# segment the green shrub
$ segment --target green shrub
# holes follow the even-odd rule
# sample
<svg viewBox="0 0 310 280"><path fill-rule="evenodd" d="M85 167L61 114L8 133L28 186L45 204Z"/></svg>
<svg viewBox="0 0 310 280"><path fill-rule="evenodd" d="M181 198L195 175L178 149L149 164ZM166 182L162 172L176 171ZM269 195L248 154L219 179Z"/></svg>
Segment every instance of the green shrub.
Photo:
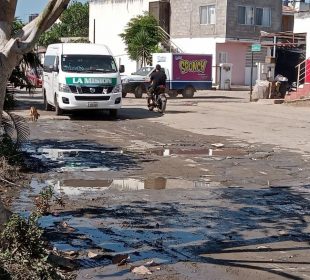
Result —
<svg viewBox="0 0 310 280"><path fill-rule="evenodd" d="M42 238L43 230L38 225L38 218L40 217L37 213L33 213L27 218L23 218L16 214L13 214L1 234L0 245L0 275L6 275L6 278L0 278L1 279L32 279L53 280L64 279L48 261L48 252L45 247L46 246Z"/></svg>

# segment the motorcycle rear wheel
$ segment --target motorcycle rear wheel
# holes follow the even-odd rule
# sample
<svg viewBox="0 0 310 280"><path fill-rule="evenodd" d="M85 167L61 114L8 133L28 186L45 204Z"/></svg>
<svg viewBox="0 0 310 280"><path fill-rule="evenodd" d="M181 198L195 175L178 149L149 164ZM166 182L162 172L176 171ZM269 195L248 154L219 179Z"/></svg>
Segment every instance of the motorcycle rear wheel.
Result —
<svg viewBox="0 0 310 280"><path fill-rule="evenodd" d="M160 96L158 100L158 112L164 114L164 113L166 109L166 105L167 101L166 97L164 97Z"/></svg>
<svg viewBox="0 0 310 280"><path fill-rule="evenodd" d="M147 104L149 111L153 111L155 106L151 103L154 101L150 98L147 99Z"/></svg>

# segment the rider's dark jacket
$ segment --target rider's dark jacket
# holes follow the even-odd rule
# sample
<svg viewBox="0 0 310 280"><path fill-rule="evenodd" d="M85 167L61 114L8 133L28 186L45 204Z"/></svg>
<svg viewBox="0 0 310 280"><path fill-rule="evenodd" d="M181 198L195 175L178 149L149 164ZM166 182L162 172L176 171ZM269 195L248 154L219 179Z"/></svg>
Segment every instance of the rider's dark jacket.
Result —
<svg viewBox="0 0 310 280"><path fill-rule="evenodd" d="M162 71L156 71L151 74L150 79L152 83L151 85L153 88L157 88L159 86L164 86L166 85L166 81L167 79L166 74Z"/></svg>

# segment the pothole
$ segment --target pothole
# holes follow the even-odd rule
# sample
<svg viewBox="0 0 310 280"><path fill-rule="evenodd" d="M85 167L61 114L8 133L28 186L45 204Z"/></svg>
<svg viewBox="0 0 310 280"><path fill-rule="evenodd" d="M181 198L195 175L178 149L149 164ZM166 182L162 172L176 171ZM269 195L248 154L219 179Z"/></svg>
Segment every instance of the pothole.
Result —
<svg viewBox="0 0 310 280"><path fill-rule="evenodd" d="M33 158L33 162L30 162L29 165L34 165L38 160L40 166L44 166L49 170L55 170L59 172L82 171L115 171L127 169L133 169L137 168L138 160L136 156L132 154L125 154L122 149L114 147L108 147L93 143L87 143L87 141L67 141L63 142L51 141L39 141L23 147L23 150Z"/></svg>
<svg viewBox="0 0 310 280"><path fill-rule="evenodd" d="M189 190L199 188L208 188L213 185L208 178L203 178L200 180L187 180L180 178L175 178L156 177L152 178L133 178L111 179L76 179L50 180L42 181L32 180L29 188L23 190L20 195L19 199L16 200L12 208L18 210L18 209L31 210L34 204L34 200L44 187L51 187L56 195L65 196L73 200L82 199L87 200L97 198L103 193L121 191L119 192L145 191L155 191L153 190L162 191L172 189L187 189ZM215 187L217 183L213 183Z"/></svg>
<svg viewBox="0 0 310 280"><path fill-rule="evenodd" d="M185 155L191 155L195 156L199 155L218 156L227 157L240 156L244 156L248 154L246 150L235 148L183 148L185 149L179 148L156 148L158 149L153 149L146 151L150 154L161 156Z"/></svg>

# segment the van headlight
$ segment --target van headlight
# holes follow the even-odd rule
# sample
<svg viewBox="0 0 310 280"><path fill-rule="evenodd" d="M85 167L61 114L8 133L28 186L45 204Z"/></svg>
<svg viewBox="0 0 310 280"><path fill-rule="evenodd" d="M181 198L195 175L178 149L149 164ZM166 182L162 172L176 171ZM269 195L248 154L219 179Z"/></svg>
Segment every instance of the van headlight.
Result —
<svg viewBox="0 0 310 280"><path fill-rule="evenodd" d="M117 85L113 88L112 93L117 93L122 92L122 86L123 85L119 84Z"/></svg>
<svg viewBox="0 0 310 280"><path fill-rule="evenodd" d="M70 87L66 84L59 83L59 90L60 92L71 93L71 91Z"/></svg>

